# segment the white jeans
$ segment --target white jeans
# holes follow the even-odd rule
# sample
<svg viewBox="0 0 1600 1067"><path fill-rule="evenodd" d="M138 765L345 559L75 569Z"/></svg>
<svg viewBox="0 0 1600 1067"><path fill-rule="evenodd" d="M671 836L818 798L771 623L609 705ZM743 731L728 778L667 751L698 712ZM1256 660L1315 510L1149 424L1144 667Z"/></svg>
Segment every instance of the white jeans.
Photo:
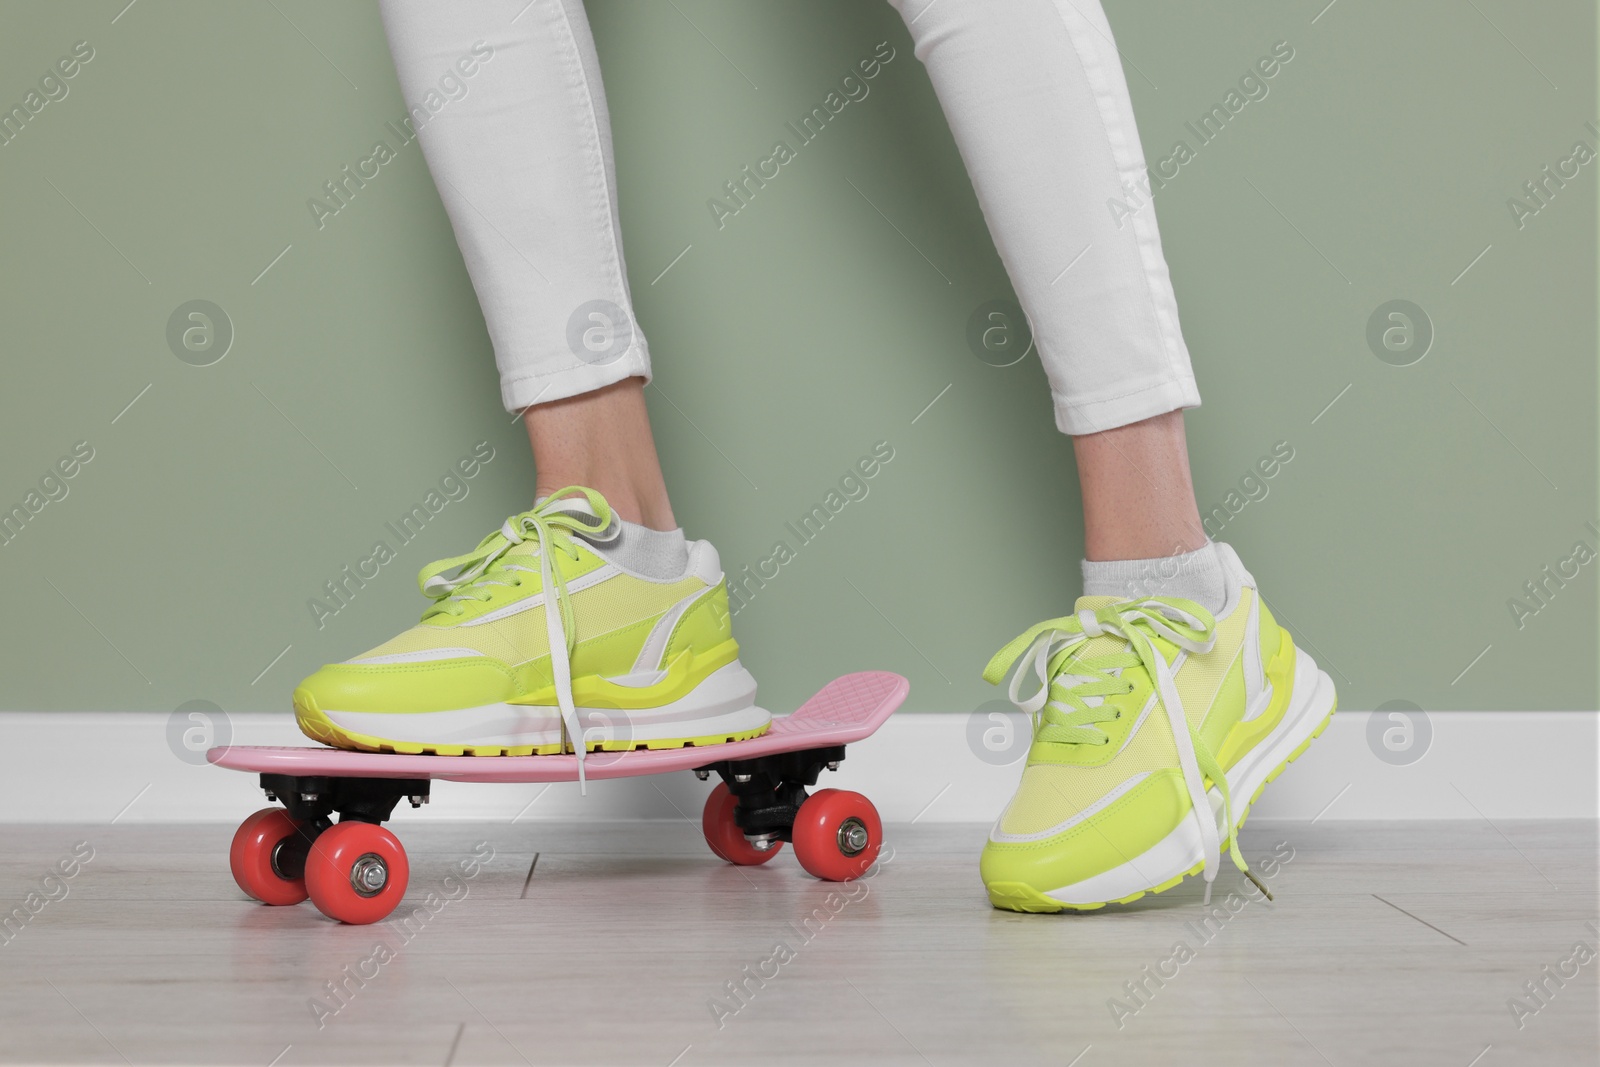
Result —
<svg viewBox="0 0 1600 1067"><path fill-rule="evenodd" d="M1152 209L1112 212L1144 178L1145 165L1119 57L1098 0L889 0L905 20L944 110L995 242L1028 319L1051 387L1058 427L1069 435L1096 432L1200 404ZM481 304L496 354L507 411L515 411L651 373L648 346L632 315L619 220L608 114L597 57L581 0L382 0L382 14L399 81Z"/></svg>

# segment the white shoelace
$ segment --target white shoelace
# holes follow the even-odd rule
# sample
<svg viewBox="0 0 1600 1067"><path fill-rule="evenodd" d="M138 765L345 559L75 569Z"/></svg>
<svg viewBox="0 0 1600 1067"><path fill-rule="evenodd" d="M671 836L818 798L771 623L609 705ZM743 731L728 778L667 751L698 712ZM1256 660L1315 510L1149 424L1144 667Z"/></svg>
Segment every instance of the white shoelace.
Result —
<svg viewBox="0 0 1600 1067"><path fill-rule="evenodd" d="M591 490L572 488L553 493L532 510L507 519L499 530L485 538L473 552L432 563L418 575L423 593L441 604L485 598L469 595L469 590L491 585L513 585L487 576L490 569L513 547L529 541L534 542L550 652L552 675L563 731L577 759L580 790L586 796L585 758L587 746L575 706L571 675L572 611L564 577L551 560L551 552L574 533L601 544L615 539L621 531L603 497ZM514 562L501 564L499 570L533 573L532 569ZM588 504L588 511L578 510L579 500L564 494L582 493Z"/></svg>
<svg viewBox="0 0 1600 1067"><path fill-rule="evenodd" d="M1058 687L1064 695L1081 686L1103 688L1112 675L1063 658L1060 672L1052 677L1049 666L1059 655L1107 633L1122 638L1150 674L1166 713L1178 754L1178 761L1202 839L1206 905L1219 870L1224 842L1239 870L1271 899L1271 894L1249 869L1238 850L1227 779L1195 731L1184 710L1171 667L1143 630L1147 629L1189 653L1208 653L1216 643L1213 620L1194 614L1166 600L1153 598L1137 601L1124 601L1038 624L996 654L984 676L996 682L1012 661L1018 664L1007 692L1017 708L1035 717L1036 735L1050 741L1046 731L1060 731L1065 742L1085 739L1078 731L1093 729L1083 724L1049 721L1046 708L1062 719L1078 711L1053 697ZM1209 775L1221 794L1223 826L1220 830L1203 779ZM1031 671L1038 679L1041 687L1029 698L1019 696L1023 675ZM1093 708L1103 702L1101 693L1074 697L1081 708Z"/></svg>

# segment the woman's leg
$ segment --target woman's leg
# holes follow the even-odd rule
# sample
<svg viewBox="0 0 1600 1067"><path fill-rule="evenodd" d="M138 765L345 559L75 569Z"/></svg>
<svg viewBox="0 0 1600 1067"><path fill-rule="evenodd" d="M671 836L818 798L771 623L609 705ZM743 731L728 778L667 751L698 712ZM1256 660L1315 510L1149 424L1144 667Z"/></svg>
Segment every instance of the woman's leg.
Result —
<svg viewBox="0 0 1600 1067"><path fill-rule="evenodd" d="M979 866L994 905L1025 911L1092 909L1169 888L1203 870L1208 894L1226 855L1251 878L1234 836L1252 799L1324 727L1333 710L1333 685L1278 626L1233 550L1208 541L1200 524L1189 473L1180 409L1199 404L1152 209L1121 210L1145 171L1119 58L1098 0L892 0L905 17L968 167L992 234L1031 323L1054 396L1057 424L1074 438L1086 524L1085 594L1072 614L1036 624L991 659L984 676L998 683L1015 666L1011 694L1034 717L1035 731L1017 794L991 832Z"/></svg>
<svg viewBox="0 0 1600 1067"><path fill-rule="evenodd" d="M498 363L507 411L523 411L536 461L539 496L572 483L599 489L624 519L664 531L675 527L641 391L651 372L647 343L632 314L619 225L609 119L596 53L581 0L450 0L382 0L381 13L404 97L479 298Z"/></svg>
<svg viewBox="0 0 1600 1067"><path fill-rule="evenodd" d="M1145 164L1117 51L1098 0L1008 0L1003 5L965 0L890 0L905 18L955 136L996 245L1026 312L1052 389L1057 426L1073 438L1082 487L1088 560L1138 560L1176 555L1206 546L1191 484L1180 409L1200 404L1152 208L1120 210L1145 175Z"/></svg>
<svg viewBox="0 0 1600 1067"><path fill-rule="evenodd" d="M383 0L382 11L402 89L477 292L495 349L506 407L524 415L538 470L536 497L573 485L585 488L512 516L469 553L436 562L422 571L423 592L433 600L420 623L352 660L326 665L298 686L294 699L301 728L320 741L347 748L485 756L707 745L756 736L771 719L755 702L756 682L739 662L719 556L709 541L688 542L674 526L641 392L650 370L646 345L633 320L621 248L607 113L592 41L579 0Z"/></svg>

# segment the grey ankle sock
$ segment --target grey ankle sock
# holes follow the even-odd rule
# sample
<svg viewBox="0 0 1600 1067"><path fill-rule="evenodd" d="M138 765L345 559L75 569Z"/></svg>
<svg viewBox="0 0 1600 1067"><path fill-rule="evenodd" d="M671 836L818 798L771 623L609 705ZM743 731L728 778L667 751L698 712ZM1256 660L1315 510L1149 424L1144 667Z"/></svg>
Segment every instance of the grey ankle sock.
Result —
<svg viewBox="0 0 1600 1067"><path fill-rule="evenodd" d="M1155 596L1179 597L1195 601L1215 614L1226 605L1227 595L1223 566L1214 545L1208 543L1192 552L1163 558L1115 561L1081 561L1085 595L1114 596L1128 598Z"/></svg>
<svg viewBox="0 0 1600 1067"><path fill-rule="evenodd" d="M682 530L660 531L618 519L619 533L615 539L607 543L595 545L596 550L608 560L628 570L652 579L662 580L680 577L687 571L689 559L689 546Z"/></svg>

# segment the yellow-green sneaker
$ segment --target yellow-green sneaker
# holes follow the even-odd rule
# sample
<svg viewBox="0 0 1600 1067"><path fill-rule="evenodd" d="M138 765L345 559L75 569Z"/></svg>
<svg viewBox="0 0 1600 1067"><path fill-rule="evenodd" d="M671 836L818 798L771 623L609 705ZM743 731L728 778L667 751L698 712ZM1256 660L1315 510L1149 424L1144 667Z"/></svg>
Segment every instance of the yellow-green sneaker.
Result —
<svg viewBox="0 0 1600 1067"><path fill-rule="evenodd" d="M1239 851L1235 834L1259 792L1325 728L1335 706L1334 684L1276 623L1234 551L1219 542L1215 547L1225 570L1226 604L1216 617L1190 600L1165 597L1134 599L1094 596L1079 598L1074 615L1042 622L1019 636L993 657L983 677L997 683L1016 662L1010 698L1034 717L1034 736L1019 788L992 830L980 861L980 872L994 906L1033 913L1093 909L1167 889L1191 874L1204 871L1207 903L1225 848L1244 875L1254 880ZM1026 674L1036 675L1041 688L1025 700L1017 695Z"/></svg>
<svg viewBox="0 0 1600 1067"><path fill-rule="evenodd" d="M709 542L690 542L683 572L663 577L636 572L618 547L620 524L599 492L569 487L510 519L471 552L431 564L418 575L421 591L433 601L418 624L357 658L323 667L302 682L293 695L297 721L307 736L337 747L387 752L490 756L707 745L760 735L771 717L755 704L756 682L738 658L718 554Z"/></svg>

